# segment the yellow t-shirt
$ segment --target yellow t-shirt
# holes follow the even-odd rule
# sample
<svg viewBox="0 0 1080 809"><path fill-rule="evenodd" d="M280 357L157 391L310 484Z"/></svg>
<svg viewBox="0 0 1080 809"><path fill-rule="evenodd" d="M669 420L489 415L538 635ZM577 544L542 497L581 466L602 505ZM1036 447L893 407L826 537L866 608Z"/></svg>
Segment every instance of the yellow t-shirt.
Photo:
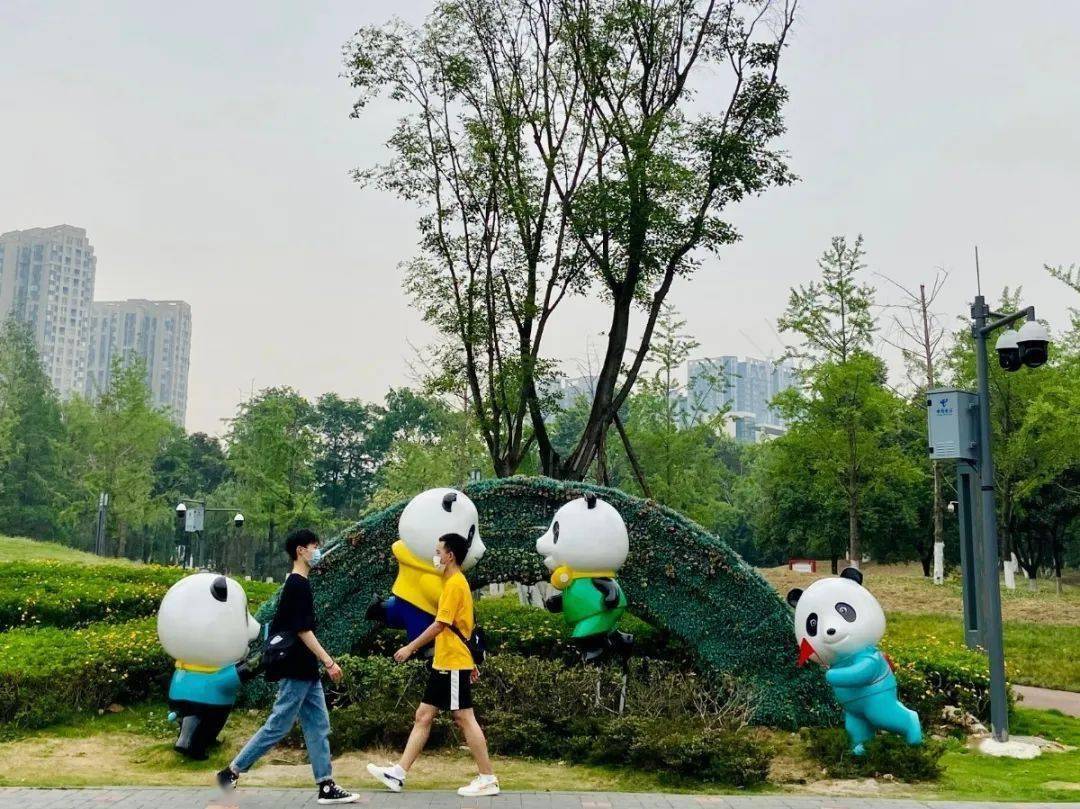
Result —
<svg viewBox="0 0 1080 809"><path fill-rule="evenodd" d="M466 638L470 637L474 628L473 601L470 588L464 575L459 570L444 581L435 620L439 622L456 626ZM433 668L440 670L470 670L474 668L473 659L465 643L447 627L435 637Z"/></svg>

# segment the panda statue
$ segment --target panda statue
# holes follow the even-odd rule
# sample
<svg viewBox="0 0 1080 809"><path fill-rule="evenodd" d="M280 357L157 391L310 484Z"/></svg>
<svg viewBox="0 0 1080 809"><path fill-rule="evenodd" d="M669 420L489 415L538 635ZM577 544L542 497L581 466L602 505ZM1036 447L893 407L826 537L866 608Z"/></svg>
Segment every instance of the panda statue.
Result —
<svg viewBox="0 0 1080 809"><path fill-rule="evenodd" d="M625 663L632 651L633 637L615 629L627 606L627 599L615 576L628 555L629 541L626 526L616 509L590 492L558 508L548 530L537 540L536 547L551 575L550 584L561 592L546 600L545 605L551 612L561 612L575 642L581 650L585 662L597 661L611 651L618 653Z"/></svg>
<svg viewBox="0 0 1080 809"><path fill-rule="evenodd" d="M174 749L191 759L207 759L207 750L223 727L233 706L240 684L255 675L243 661L251 642L258 637L260 625L249 613L246 593L239 583L222 575L205 572L187 576L176 583L167 591L158 610L157 633L163 648L176 662L168 693L170 719L180 722L180 731Z"/></svg>
<svg viewBox="0 0 1080 809"><path fill-rule="evenodd" d="M794 628L799 647L799 667L809 659L826 667L825 678L844 711L845 726L855 755L864 755L864 745L881 729L901 735L910 746L922 743L922 731L918 715L898 701L897 682L890 661L877 647L885 631L885 616L880 604L862 585L862 575L858 569L848 567L839 576L820 579L812 583L804 592L797 587L788 593L787 601L795 609Z"/></svg>
<svg viewBox="0 0 1080 809"><path fill-rule="evenodd" d="M448 533L457 533L469 540L469 549L462 565L463 572L469 570L480 560L486 549L480 537L478 512L473 502L462 492L448 488L437 488L421 492L408 503L399 518L398 529L399 538L391 547L398 566L398 572L389 597L376 596L368 608L366 618L371 621L404 630L410 642L420 635L433 623L444 580L433 562L438 539Z"/></svg>

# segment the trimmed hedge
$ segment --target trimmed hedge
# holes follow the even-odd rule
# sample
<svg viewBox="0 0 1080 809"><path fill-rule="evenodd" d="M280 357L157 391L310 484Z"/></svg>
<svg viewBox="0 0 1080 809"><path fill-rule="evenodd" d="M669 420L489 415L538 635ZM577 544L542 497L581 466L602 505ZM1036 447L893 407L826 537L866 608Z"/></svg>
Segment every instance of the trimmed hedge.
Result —
<svg viewBox="0 0 1080 809"><path fill-rule="evenodd" d="M77 627L103 621L121 621L155 614L163 596L170 586L193 571L172 567L149 565L143 566L107 564L87 565L52 561L0 563L0 631L20 627ZM256 582L243 582L250 597L260 602L274 593L278 585Z"/></svg>
<svg viewBox="0 0 1080 809"><path fill-rule="evenodd" d="M51 628L14 630L0 635L0 724L10 727L36 728L67 718L80 711L106 707L112 703L134 702L163 691L171 673L171 661L158 644L154 618L140 618L132 621L73 630Z"/></svg>
<svg viewBox="0 0 1080 809"><path fill-rule="evenodd" d="M755 722L788 728L834 722L837 709L819 668L797 668L790 610L769 585L720 538L672 510L614 489L521 476L477 482L464 489L477 505L487 554L469 575L473 588L499 581L534 582L548 578L534 544L559 506L590 491L603 498L621 513L630 532L631 554L619 577L633 613L649 623L664 628L692 650L698 669L710 678L734 677L757 693ZM367 517L329 543L326 558L313 573L312 582L322 642L334 655L361 647L375 628L363 616L372 596L389 592L396 568L390 549L396 538L398 518L406 503L401 503ZM260 614L270 614L274 604L266 604Z"/></svg>
<svg viewBox="0 0 1080 809"><path fill-rule="evenodd" d="M155 616L149 616L118 623L101 622L82 629L64 629L52 627L14 629L0 634L0 726L12 728L35 728L65 719L81 711L103 708L112 703L131 703L153 696L164 696L173 668L172 661L158 643ZM251 600L259 599L269 586L243 582Z"/></svg>

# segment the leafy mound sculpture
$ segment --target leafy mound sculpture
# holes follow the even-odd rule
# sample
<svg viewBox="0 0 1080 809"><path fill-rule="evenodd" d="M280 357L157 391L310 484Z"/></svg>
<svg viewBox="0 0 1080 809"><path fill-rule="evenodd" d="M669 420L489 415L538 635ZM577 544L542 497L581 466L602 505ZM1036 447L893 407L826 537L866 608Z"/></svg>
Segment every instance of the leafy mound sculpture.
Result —
<svg viewBox="0 0 1080 809"><path fill-rule="evenodd" d="M721 539L671 509L617 490L538 477L515 477L477 482L464 490L480 510L480 531L488 551L467 577L474 588L497 582L535 583L549 578L534 545L560 506L591 491L617 509L627 525L631 552L619 576L633 614L683 640L695 652L698 669L707 676L728 676L753 692L756 723L787 728L834 723L836 706L819 671L797 668L790 609L765 580ZM366 517L326 544L325 558L311 576L321 643L334 655L350 651L377 628L363 616L375 593L388 594L397 569L390 547L397 538L398 517L405 506L405 501ZM264 603L256 618L269 622L277 598Z"/></svg>

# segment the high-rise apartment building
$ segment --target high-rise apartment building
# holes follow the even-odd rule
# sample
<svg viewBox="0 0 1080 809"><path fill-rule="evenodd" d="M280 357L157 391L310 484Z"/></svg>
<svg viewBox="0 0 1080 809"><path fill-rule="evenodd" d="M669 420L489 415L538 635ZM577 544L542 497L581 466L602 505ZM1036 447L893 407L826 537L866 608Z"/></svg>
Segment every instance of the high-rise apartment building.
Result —
<svg viewBox="0 0 1080 809"><path fill-rule="evenodd" d="M86 381L86 359L91 304L93 299L97 259L84 229L64 224L52 227L27 229L0 234L0 318L14 317L29 326L39 350L44 368L56 390L63 397L84 392Z"/></svg>
<svg viewBox="0 0 1080 809"><path fill-rule="evenodd" d="M191 333L191 313L189 304L182 301L156 301L134 299L123 301L98 301L93 303L87 366L86 396L96 399L107 387L114 358L120 357L126 363L137 354L146 364L148 383L156 406L167 408L177 424L184 426L186 412Z"/></svg>
<svg viewBox="0 0 1080 809"><path fill-rule="evenodd" d="M787 361L776 362L751 358L740 359L733 355L689 360L687 384L692 405L705 412L716 413L726 405L731 414L737 440L746 441L767 426L771 434L785 425L779 415L769 404L775 396L796 383L795 368Z"/></svg>

